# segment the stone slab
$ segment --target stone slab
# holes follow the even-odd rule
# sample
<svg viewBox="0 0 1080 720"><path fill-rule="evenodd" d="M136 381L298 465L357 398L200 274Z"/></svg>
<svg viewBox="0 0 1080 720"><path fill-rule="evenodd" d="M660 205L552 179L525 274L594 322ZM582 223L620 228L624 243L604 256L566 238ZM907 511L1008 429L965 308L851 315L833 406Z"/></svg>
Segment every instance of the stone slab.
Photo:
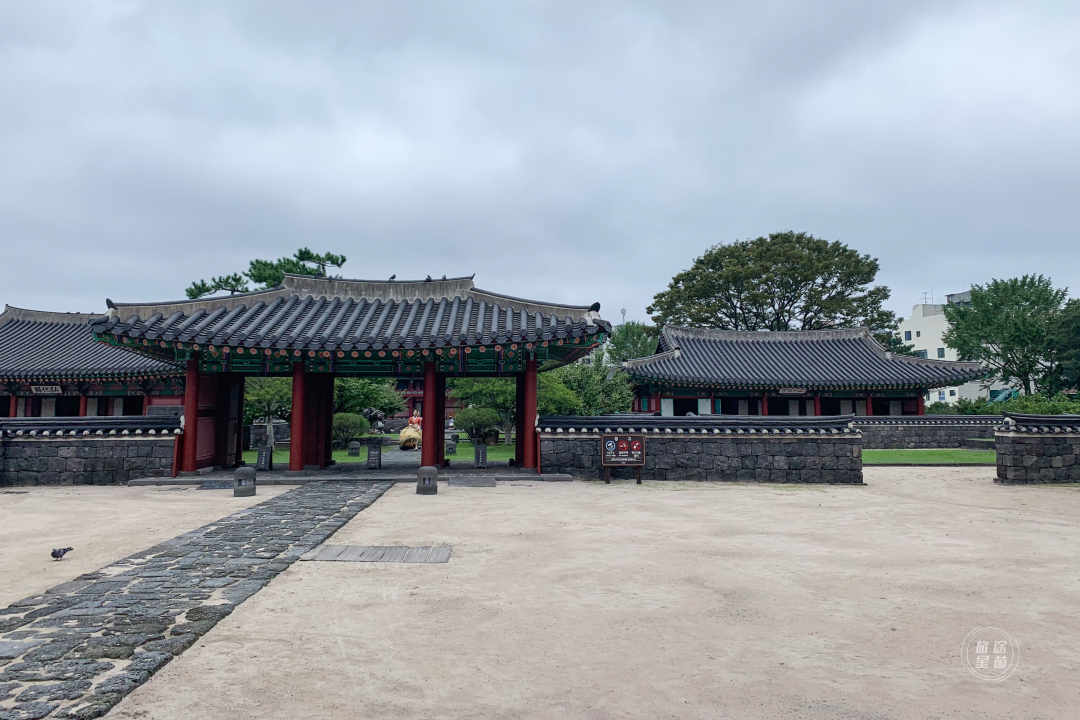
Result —
<svg viewBox="0 0 1080 720"><path fill-rule="evenodd" d="M321 546L304 555L301 559L307 561L356 562L414 563L447 563L451 554L452 546L422 547L398 546Z"/></svg>

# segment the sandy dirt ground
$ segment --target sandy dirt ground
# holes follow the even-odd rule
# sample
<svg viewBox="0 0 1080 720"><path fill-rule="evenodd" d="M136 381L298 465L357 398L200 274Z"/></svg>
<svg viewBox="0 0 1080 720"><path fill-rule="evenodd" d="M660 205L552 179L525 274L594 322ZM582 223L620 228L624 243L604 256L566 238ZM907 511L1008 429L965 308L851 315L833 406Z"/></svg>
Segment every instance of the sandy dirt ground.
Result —
<svg viewBox="0 0 1080 720"><path fill-rule="evenodd" d="M159 487L96 486L3 487L0 491L0 607L68 581L171 538L286 491L288 486L260 487L255 498L233 498L231 490L166 489ZM61 547L75 548L61 562L51 561L50 550Z"/></svg>
<svg viewBox="0 0 1080 720"><path fill-rule="evenodd" d="M496 488L445 488L436 497L418 497L410 485L399 485L330 539L332 544L453 544L451 562L440 565L298 562L115 708L109 718L726 718L925 719L934 718L1077 718L1080 709L1080 488L1004 487L992 484L990 468L879 468L866 470L868 488L675 483L621 484L503 484ZM980 625L1003 628L1020 643L1020 667L1004 682L979 681L961 666L960 647L967 633Z"/></svg>

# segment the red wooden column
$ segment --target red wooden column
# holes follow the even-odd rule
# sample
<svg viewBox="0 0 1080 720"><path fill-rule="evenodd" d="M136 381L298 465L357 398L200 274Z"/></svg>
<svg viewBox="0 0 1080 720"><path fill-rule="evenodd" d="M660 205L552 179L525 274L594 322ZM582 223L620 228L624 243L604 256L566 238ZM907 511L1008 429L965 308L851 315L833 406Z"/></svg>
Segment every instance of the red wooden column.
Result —
<svg viewBox="0 0 1080 720"><path fill-rule="evenodd" d="M181 465L181 472L193 472L197 469L196 464L198 445L198 420L200 387L200 376L197 359L187 360L184 399L184 418L183 455Z"/></svg>
<svg viewBox="0 0 1080 720"><path fill-rule="evenodd" d="M821 416L821 399L820 395L814 395L814 402L815 416Z"/></svg>
<svg viewBox="0 0 1080 720"><path fill-rule="evenodd" d="M873 416L873 410L872 397L869 393L866 397L866 416Z"/></svg>
<svg viewBox="0 0 1080 720"><path fill-rule="evenodd" d="M298 472L303 470L304 462L306 406L305 407L306 374L303 362L293 363L291 427L289 471Z"/></svg>
<svg viewBox="0 0 1080 720"><path fill-rule="evenodd" d="M17 416L17 410L18 396L14 395L10 395L9 408L9 417L14 418Z"/></svg>
<svg viewBox="0 0 1080 720"><path fill-rule="evenodd" d="M88 397L84 394L79 396L79 416L84 418L87 414L88 406Z"/></svg>
<svg viewBox="0 0 1080 720"><path fill-rule="evenodd" d="M438 403L437 398L437 374L434 362L424 362L423 410L422 425L423 438L421 450L421 467L435 467L438 459L437 444L436 416Z"/></svg>
<svg viewBox="0 0 1080 720"><path fill-rule="evenodd" d="M538 469L538 455L537 438L535 430L537 413L537 361L534 354L531 359L527 359L524 377L524 435L523 452L524 458L523 467L530 469Z"/></svg>
<svg viewBox="0 0 1080 720"><path fill-rule="evenodd" d="M925 399L923 395L919 395L917 399L917 414L921 416L925 414Z"/></svg>
<svg viewBox="0 0 1080 720"><path fill-rule="evenodd" d="M524 450L524 443L526 431L525 415L524 411L525 403L525 384L524 373L517 373L515 377L515 384L516 396L515 407L516 411L515 416L515 467L523 467L525 455Z"/></svg>
<svg viewBox="0 0 1080 720"><path fill-rule="evenodd" d="M769 414L768 409L768 398L767 394L763 394L761 400L761 415L766 416Z"/></svg>
<svg viewBox="0 0 1080 720"><path fill-rule="evenodd" d="M237 378L239 405L237 409L235 446L235 463L238 467L243 465L243 435L244 419L245 397L245 376L241 375Z"/></svg>
<svg viewBox="0 0 1080 720"><path fill-rule="evenodd" d="M445 375L441 373L436 373L436 388L437 404L435 415L437 420L436 427L436 431L437 451L436 455L437 467L446 467L445 448L445 416L446 394L446 379Z"/></svg>
<svg viewBox="0 0 1080 720"><path fill-rule="evenodd" d="M325 431L325 445L323 459L323 466L326 467L334 463L332 454L333 450L332 444L333 436L334 395L335 383L334 376L328 374L324 381L326 386L324 392L325 401L326 405L324 413Z"/></svg>
<svg viewBox="0 0 1080 720"><path fill-rule="evenodd" d="M314 374L307 374L305 380L305 411L306 415L305 426L307 434L303 463L305 468L315 465L321 465L325 427L323 422L322 411L324 403L322 381L322 376Z"/></svg>

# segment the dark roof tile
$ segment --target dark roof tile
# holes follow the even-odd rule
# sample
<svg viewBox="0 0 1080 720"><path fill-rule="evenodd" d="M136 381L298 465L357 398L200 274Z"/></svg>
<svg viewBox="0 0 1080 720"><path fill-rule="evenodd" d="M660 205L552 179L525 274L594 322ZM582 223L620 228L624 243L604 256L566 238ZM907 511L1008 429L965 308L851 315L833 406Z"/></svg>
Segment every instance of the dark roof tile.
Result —
<svg viewBox="0 0 1080 720"><path fill-rule="evenodd" d="M827 330L798 332L747 332L666 326L662 332L657 355L625 362L624 368L633 378L669 383L752 389L803 387L810 389L927 388L958 384L984 376L985 370L977 363L940 361L889 353L864 329Z"/></svg>
<svg viewBox="0 0 1080 720"><path fill-rule="evenodd" d="M175 375L183 372L175 365L145 357L95 341L88 325L89 321L100 317L91 314L43 312L6 306L0 317L0 378L9 380L60 379Z"/></svg>
<svg viewBox="0 0 1080 720"><path fill-rule="evenodd" d="M381 282L286 275L281 287L227 297L142 305L112 305L108 316L96 318L90 325L96 334L152 341L162 340L226 346L239 345L281 349L359 350L435 347L561 339L610 332L610 324L600 318L594 306L568 306L529 301L476 289L471 278L412 282Z"/></svg>

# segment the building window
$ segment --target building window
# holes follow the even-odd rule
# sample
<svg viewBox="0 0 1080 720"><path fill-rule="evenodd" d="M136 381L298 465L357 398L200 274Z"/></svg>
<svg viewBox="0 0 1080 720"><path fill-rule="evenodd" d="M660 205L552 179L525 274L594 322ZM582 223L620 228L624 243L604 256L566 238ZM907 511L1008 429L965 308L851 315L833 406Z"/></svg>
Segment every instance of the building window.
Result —
<svg viewBox="0 0 1080 720"><path fill-rule="evenodd" d="M916 331L916 337L921 337L921 331Z"/></svg>
<svg viewBox="0 0 1080 720"><path fill-rule="evenodd" d="M912 339L912 335L911 331L905 331L904 334L904 339L905 341L909 341Z"/></svg>
<svg viewBox="0 0 1080 720"><path fill-rule="evenodd" d="M938 392L938 398L940 402L944 402L946 399L945 391L943 390Z"/></svg>
<svg viewBox="0 0 1080 720"><path fill-rule="evenodd" d="M957 396L956 395L956 390L954 389L950 389L949 391L949 395L953 397Z"/></svg>
<svg viewBox="0 0 1080 720"><path fill-rule="evenodd" d="M928 351L926 350L917 350L916 352L916 356L924 359L928 357Z"/></svg>
<svg viewBox="0 0 1080 720"><path fill-rule="evenodd" d="M945 348L938 348L937 351L937 356L940 360L945 358Z"/></svg>

